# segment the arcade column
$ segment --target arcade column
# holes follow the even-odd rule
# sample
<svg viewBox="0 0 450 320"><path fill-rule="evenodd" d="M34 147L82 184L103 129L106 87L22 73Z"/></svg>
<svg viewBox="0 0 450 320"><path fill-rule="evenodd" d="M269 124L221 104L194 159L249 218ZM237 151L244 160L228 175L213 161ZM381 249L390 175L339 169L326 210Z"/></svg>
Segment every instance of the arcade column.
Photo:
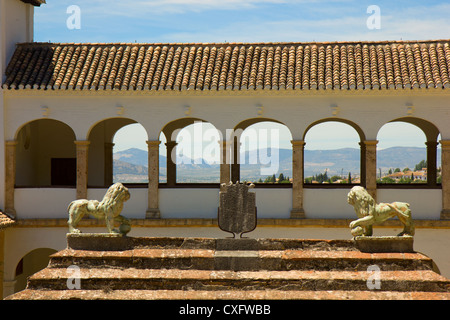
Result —
<svg viewBox="0 0 450 320"><path fill-rule="evenodd" d="M441 146L441 164L442 168L441 172L442 184L442 209L440 219L450 219L450 140L440 140Z"/></svg>
<svg viewBox="0 0 450 320"><path fill-rule="evenodd" d="M16 173L16 151L17 141L6 141L5 144L5 211L10 217L15 218L16 214L14 200L15 177Z"/></svg>
<svg viewBox="0 0 450 320"><path fill-rule="evenodd" d="M154 141L146 141L148 146L148 208L146 214L146 218L160 218L159 201L159 150L160 140Z"/></svg>
<svg viewBox="0 0 450 320"><path fill-rule="evenodd" d="M77 168L76 192L77 199L87 199L87 193L88 171L88 153L89 149L90 141L82 140L78 140L74 142L76 146Z"/></svg>
<svg viewBox="0 0 450 320"><path fill-rule="evenodd" d="M304 181L303 172L303 158L305 142L302 140L292 140L291 142L293 147L292 162L292 173L293 177L292 194L292 208L290 218L305 218L305 214L303 206L303 179Z"/></svg>

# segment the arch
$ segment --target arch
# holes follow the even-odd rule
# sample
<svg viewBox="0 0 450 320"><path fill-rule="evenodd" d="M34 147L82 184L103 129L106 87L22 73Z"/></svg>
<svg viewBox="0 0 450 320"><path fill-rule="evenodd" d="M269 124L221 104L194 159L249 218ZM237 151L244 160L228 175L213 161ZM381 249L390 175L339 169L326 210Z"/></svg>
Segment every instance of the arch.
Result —
<svg viewBox="0 0 450 320"><path fill-rule="evenodd" d="M319 124L327 122L340 122L349 125L354 128L359 135L360 139L360 141L364 141L366 140L366 136L363 130L355 123L349 120L341 118L336 118L332 117L334 118L325 118L314 122L307 127L303 135L303 140L305 140L305 138L309 130L313 127Z"/></svg>
<svg viewBox="0 0 450 320"><path fill-rule="evenodd" d="M48 266L49 260L49 256L58 251L50 248L38 248L29 252L25 255L22 258L16 265L15 278L14 293L24 290L27 284L27 278L37 272L43 269Z"/></svg>
<svg viewBox="0 0 450 320"><path fill-rule="evenodd" d="M220 153L219 144L212 141L213 135L209 144L205 147L205 136L212 128L214 136L217 132L219 143L223 135L212 123L203 119L192 117L186 117L174 120L168 123L161 129L160 136L161 142L163 134L165 138L165 144L161 147L166 149L166 169L167 185L172 187L179 183L195 183L199 182L210 183L215 183L219 181L219 170L217 161ZM198 180L198 170L202 169L208 172L210 178ZM204 132L202 127L198 130L196 123L207 124L211 127ZM184 178L177 174L180 168L181 165L184 172ZM212 157L206 157L210 154L205 154L205 150L209 151ZM195 153L201 151L200 155Z"/></svg>
<svg viewBox="0 0 450 320"><path fill-rule="evenodd" d="M89 141L88 166L89 170L88 175L88 185L92 187L109 187L113 182L113 175L114 167L113 163L114 146L113 139L118 131L132 124L141 124L133 119L120 117L113 117L96 122L90 129L88 133L87 140ZM148 136L147 132L143 126L141 125L145 132L144 145ZM148 176L146 176L144 180L148 180ZM133 182L131 181L121 181L124 182Z"/></svg>
<svg viewBox="0 0 450 320"><path fill-rule="evenodd" d="M16 177L15 182L17 186L56 186L60 185L75 186L76 180L76 150L74 142L76 138L75 134L72 128L64 122L53 119L44 118L31 121L25 124L17 131L16 136L17 145L16 150Z"/></svg>
<svg viewBox="0 0 450 320"><path fill-rule="evenodd" d="M365 184L365 177L366 173L365 162L365 135L362 129L355 123L346 119L338 118L326 118L314 122L308 126L304 133L303 138L306 151L304 157L303 171L304 181L308 184L317 182L322 186L336 187L345 184ZM359 140L353 141L360 146L358 151L353 152L353 142L347 141L339 141L339 147L330 146L323 149L322 145L319 150L308 152L309 145L307 136L311 133L312 128L325 124L333 122L350 129L349 134L355 134ZM330 150L342 149L341 156L347 158L345 165L334 162L336 155L328 159L326 154L322 152L328 148ZM317 154L318 159L308 159L308 156L313 156L313 152ZM321 168L319 171L315 170L319 163ZM327 132L325 136L329 136L334 133ZM316 179L312 178L316 175ZM333 182L330 185L329 181ZM349 137L351 140L354 138Z"/></svg>
<svg viewBox="0 0 450 320"><path fill-rule="evenodd" d="M244 120L237 124L234 129L235 131L239 129L245 130L248 127L257 123L264 122L273 122L281 124L287 127L284 123L280 121L275 119L269 118L257 117L259 118L252 118Z"/></svg>
<svg viewBox="0 0 450 320"><path fill-rule="evenodd" d="M112 137L116 131L123 127L123 126L134 123L138 123L139 122L131 118L123 117L109 117L111 118L107 118L99 120L92 124L89 128L86 135L86 140L89 140L92 133L94 129L98 128L103 125L107 124L107 127L105 129L111 136Z"/></svg>
<svg viewBox="0 0 450 320"><path fill-rule="evenodd" d="M240 122L235 128L233 139L233 152L234 160L232 166L232 181L242 180L241 179L254 182L262 182L266 181L289 183L292 176L292 134L290 129L282 122L274 119L266 118L252 118ZM252 127L257 130L249 131ZM268 130L263 132L260 130ZM278 181L280 177L282 181Z"/></svg>
<svg viewBox="0 0 450 320"><path fill-rule="evenodd" d="M387 123L398 122L402 122L409 123L416 126L421 129L424 133L427 139L427 141L437 141L437 137L439 136L440 132L438 128L432 123L427 120L421 119L422 118L410 117L402 117L390 121ZM382 126L378 131L381 130Z"/></svg>
<svg viewBox="0 0 450 320"><path fill-rule="evenodd" d="M400 162L392 166L396 168L386 168L388 164L383 162L383 158L380 154L382 151L377 152L380 164L379 169L378 184L391 187L396 186L400 187L411 182L421 182L422 186L425 182L429 186L436 186L438 179L437 169L438 165L437 163L438 137L441 135L439 129L432 123L421 118L411 117L402 117L391 120L379 128L377 135L379 142L384 141L380 138L380 133L385 129L388 124L405 123L416 128L417 132L423 134L424 144L427 146L420 160L416 159L416 163L408 163L404 162L402 166ZM426 168L415 170L414 166L422 163L422 160L426 160ZM420 147L420 143L417 139L410 147ZM405 156L408 160L412 159L411 154ZM405 145L394 145L397 147L401 147ZM400 168L399 173L397 168ZM392 134L388 136L394 136Z"/></svg>
<svg viewBox="0 0 450 320"><path fill-rule="evenodd" d="M34 119L24 123L18 127L14 135L14 139L18 141L19 135L22 131L24 128L26 131L26 127L27 127L31 124L41 121L54 121L63 125L71 130L74 136L76 136L75 132L71 126L67 123L63 121L57 119L42 117L44 118Z"/></svg>
<svg viewBox="0 0 450 320"><path fill-rule="evenodd" d="M186 118L181 118L171 121L165 125L164 126L161 130L164 134L168 142L172 140L172 135L175 131L183 128L195 123L196 122L209 122L207 121L199 118L189 117L184 117Z"/></svg>

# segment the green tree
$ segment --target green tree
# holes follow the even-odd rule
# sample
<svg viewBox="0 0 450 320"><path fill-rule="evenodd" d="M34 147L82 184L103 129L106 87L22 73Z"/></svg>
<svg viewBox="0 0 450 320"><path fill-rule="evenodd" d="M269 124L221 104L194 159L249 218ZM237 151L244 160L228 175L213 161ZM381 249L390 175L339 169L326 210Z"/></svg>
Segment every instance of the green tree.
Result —
<svg viewBox="0 0 450 320"><path fill-rule="evenodd" d="M417 164L415 166L415 171L419 171L423 169L423 168L427 168L427 162L426 160L422 160Z"/></svg>
<svg viewBox="0 0 450 320"><path fill-rule="evenodd" d="M313 177L307 177L306 179L305 177L304 183L307 184L311 184L313 180Z"/></svg>
<svg viewBox="0 0 450 320"><path fill-rule="evenodd" d="M340 180L340 176L335 175L331 177L330 180L332 182L337 182L335 181Z"/></svg>

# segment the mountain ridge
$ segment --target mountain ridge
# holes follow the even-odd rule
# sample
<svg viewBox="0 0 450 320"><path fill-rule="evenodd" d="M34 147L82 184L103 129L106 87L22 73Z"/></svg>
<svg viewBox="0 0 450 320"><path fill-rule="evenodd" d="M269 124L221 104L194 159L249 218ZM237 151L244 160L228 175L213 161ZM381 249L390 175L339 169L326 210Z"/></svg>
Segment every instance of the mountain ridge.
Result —
<svg viewBox="0 0 450 320"><path fill-rule="evenodd" d="M338 175L347 176L349 172L354 176L358 176L360 171L360 150L355 148L343 148L330 150L304 150L304 176L307 177L327 171L328 175ZM273 148L247 151L241 153L240 161L241 165L241 180L245 179L252 181L274 174L278 175L283 172L284 176L292 177L292 149L279 149ZM383 172L397 168L403 169L407 167L412 168L422 160L426 159L426 148L414 147L392 147L377 151L377 168ZM219 164L211 163L201 158L193 160L186 156L177 159L177 179L181 182L211 181L218 182L219 176ZM147 176L147 151L135 148L132 148L113 153L115 178L126 178L126 175L137 176ZM161 180L165 180L167 156L159 155ZM440 165L440 149L438 149L437 156L438 168Z"/></svg>

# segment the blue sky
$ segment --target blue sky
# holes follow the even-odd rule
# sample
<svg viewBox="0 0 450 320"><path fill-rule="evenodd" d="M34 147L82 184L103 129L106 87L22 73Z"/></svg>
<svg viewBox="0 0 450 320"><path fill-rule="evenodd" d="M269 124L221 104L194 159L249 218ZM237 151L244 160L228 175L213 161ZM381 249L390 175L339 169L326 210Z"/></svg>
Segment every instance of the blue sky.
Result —
<svg viewBox="0 0 450 320"><path fill-rule="evenodd" d="M408 1L308 0L71 0L48 0L46 4L35 10L35 41L72 42L238 42L323 41L394 40L417 40L450 38L450 1ZM67 12L67 8L73 4L80 8L80 29L68 29L66 22L70 16ZM380 29L369 29L366 22L371 15L366 9L371 5L377 5L380 10Z"/></svg>
<svg viewBox="0 0 450 320"><path fill-rule="evenodd" d="M35 41L68 42L128 42L177 43L200 42L302 42L314 41L405 40L450 39L450 1L411 1L304 0L119 0L47 0L47 4L35 9ZM423 147L424 135L411 126L406 124L401 126L387 125L380 134L380 149L398 145ZM324 127L334 124L324 124L322 130L310 131L310 142L306 144L306 149L332 149L351 146L357 147L356 132L348 126L339 127L340 135L331 139L329 135L321 136L320 132L325 133L330 132ZM129 138L140 134L137 128L117 136L116 146L118 150L134 143L135 139ZM374 18L374 11L367 12L370 5L376 5L379 9L379 29L369 28L367 22ZM280 144L287 147L290 139L288 134L280 133L283 140ZM68 22L79 22L79 28L68 28ZM75 5L79 10L79 15L74 16L75 12L67 9ZM146 148L145 142L140 142L137 147Z"/></svg>

